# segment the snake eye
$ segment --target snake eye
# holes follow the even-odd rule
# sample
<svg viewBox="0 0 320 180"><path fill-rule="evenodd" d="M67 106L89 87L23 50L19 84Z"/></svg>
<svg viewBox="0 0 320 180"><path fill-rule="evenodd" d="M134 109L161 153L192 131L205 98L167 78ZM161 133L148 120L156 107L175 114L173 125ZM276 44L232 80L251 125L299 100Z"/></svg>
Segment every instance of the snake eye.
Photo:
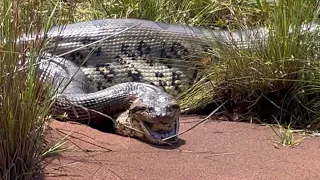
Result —
<svg viewBox="0 0 320 180"><path fill-rule="evenodd" d="M173 112L175 110L180 108L179 105L175 104L171 105L169 105L166 107L166 111L169 112Z"/></svg>
<svg viewBox="0 0 320 180"><path fill-rule="evenodd" d="M172 105L168 105L167 107L167 111L172 111L176 109L180 109L180 106L178 104L174 104Z"/></svg>

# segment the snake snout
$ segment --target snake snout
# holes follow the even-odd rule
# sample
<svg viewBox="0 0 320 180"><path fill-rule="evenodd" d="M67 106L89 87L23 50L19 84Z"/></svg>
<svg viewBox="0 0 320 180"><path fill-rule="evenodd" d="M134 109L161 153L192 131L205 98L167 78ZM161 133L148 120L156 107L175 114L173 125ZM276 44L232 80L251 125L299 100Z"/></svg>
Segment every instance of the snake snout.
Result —
<svg viewBox="0 0 320 180"><path fill-rule="evenodd" d="M152 110L154 111L149 111L148 115L149 117L144 120L151 123L160 124L169 124L175 121L179 117L180 113L180 107L177 105L168 105L161 108L157 107Z"/></svg>

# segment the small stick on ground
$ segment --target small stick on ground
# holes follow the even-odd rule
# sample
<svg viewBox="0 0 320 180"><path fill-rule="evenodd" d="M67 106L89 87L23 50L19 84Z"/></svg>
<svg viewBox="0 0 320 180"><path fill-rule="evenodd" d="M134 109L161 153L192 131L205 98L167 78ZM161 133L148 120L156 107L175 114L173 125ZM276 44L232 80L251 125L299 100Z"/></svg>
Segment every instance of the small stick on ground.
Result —
<svg viewBox="0 0 320 180"><path fill-rule="evenodd" d="M188 129L182 132L175 135L171 136L167 138L162 139L162 141L165 141L169 139L183 134L193 129L203 123L204 123L209 120L210 117L214 114L225 104L226 104L227 101L223 103L217 108L206 117L205 118L201 120L197 123Z"/></svg>

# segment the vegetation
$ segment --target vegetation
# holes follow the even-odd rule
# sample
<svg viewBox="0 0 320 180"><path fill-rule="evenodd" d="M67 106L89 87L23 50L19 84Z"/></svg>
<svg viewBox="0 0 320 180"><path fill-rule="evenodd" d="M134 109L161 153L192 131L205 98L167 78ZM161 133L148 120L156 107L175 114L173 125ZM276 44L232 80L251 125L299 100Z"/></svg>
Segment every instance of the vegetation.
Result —
<svg viewBox="0 0 320 180"><path fill-rule="evenodd" d="M52 22L52 18L55 13L57 4L45 4L48 2L34 1L23 1L5 0L0 3L1 10L0 15L1 30L0 33L0 40L1 44L0 49L0 114L0 175L1 179L31 179L34 174L39 168L43 156L55 150L55 146L51 147L47 146L44 138L47 121L49 119L48 114L51 103L51 93L50 89L39 81L40 77L35 67L35 63L37 59L37 55L41 53L43 42L39 39L32 43L22 43L17 41L19 36L32 32L40 32L40 30L47 30ZM62 17L68 17L61 13ZM27 59L27 51L29 54Z"/></svg>
<svg viewBox="0 0 320 180"><path fill-rule="evenodd" d="M279 132L276 132L272 126L271 127L274 133L278 136L279 140L279 144L283 146L292 146L297 145L304 139L302 138L298 140L295 140L294 136L294 132L290 129L290 125L289 125L286 127L283 125L278 124L277 127L279 130Z"/></svg>
<svg viewBox="0 0 320 180"><path fill-rule="evenodd" d="M232 27L249 26L256 24L261 24L265 20L262 15L261 10L258 8L255 0L231 0L233 1L225 0L220 1L204 0L199 1L181 0L174 1L164 0L108 0L91 0L87 1L76 3L76 10L74 16L74 21L78 21L105 18L134 18L152 20L171 23L192 24L190 25L212 27L212 26L225 27L229 24L232 24Z"/></svg>
<svg viewBox="0 0 320 180"><path fill-rule="evenodd" d="M318 109L319 99L319 93L318 89L319 79L319 64L318 47L319 38L317 33L302 33L304 28L309 28L312 26L308 22L316 22L318 14L316 8L315 1L304 0L306 1L282 0L270 8L263 5L262 1L257 1L262 13L266 20L263 25L268 29L268 38L257 41L249 41L246 45L250 48L245 48L241 45L227 46L219 46L215 50L219 57L219 63L212 63L205 71L200 83L196 84L192 89L183 96L181 102L183 106L198 108L210 102L220 103L221 101L230 100L231 107L234 112L239 113L245 120L247 116L258 116L260 121L265 119L270 120L278 119L280 123L292 124L292 127L300 127L318 129L319 125L319 113ZM311 11L305 11L306 8Z"/></svg>
<svg viewBox="0 0 320 180"><path fill-rule="evenodd" d="M181 106L193 109L198 109L210 103L219 103L230 100L230 108L243 115L243 117L257 115L264 119L261 112L266 112L269 117L272 113L280 123L291 124L290 128L297 126L319 129L320 123L319 107L320 101L319 94L320 76L318 56L318 37L313 33L307 33L301 34L301 25L306 22L315 21L317 17L315 0L278 0L278 3L268 2L264 0L224 0L220 1L204 0L174 0L91 0L80 2L75 0L61 1L3 0L0 4L1 9L0 16L1 27L0 38L1 45L0 58L0 121L1 125L0 136L0 178L5 179L32 179L32 174L40 168L41 158L53 149L45 145L44 136L52 94L49 89L38 81L39 75L33 66L36 61L36 56L42 52L43 42L39 40L28 44L18 44L16 40L19 36L25 33L45 31L53 24L61 24L101 18L138 18L173 23L191 24L196 26L228 28L249 28L259 25L269 28L268 38L261 41L249 42L247 48L240 46L214 46L214 56L219 56L219 63L210 63L210 57L207 65L199 81L185 94L180 97ZM27 68L20 69L21 62L26 62ZM27 61L25 56L27 51L31 54Z"/></svg>

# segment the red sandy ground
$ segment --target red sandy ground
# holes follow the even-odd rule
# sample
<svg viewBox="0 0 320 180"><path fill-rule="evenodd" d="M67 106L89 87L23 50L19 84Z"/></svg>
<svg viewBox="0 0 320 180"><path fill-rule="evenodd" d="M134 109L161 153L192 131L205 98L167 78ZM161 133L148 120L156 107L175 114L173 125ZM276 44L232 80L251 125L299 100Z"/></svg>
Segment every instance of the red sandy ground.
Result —
<svg viewBox="0 0 320 180"><path fill-rule="evenodd" d="M306 179L311 180L320 178L319 152L320 138L312 137L307 137L298 145L291 147L285 147L277 144L279 139L270 127L246 123L219 121L212 120L180 136L179 148L173 148L155 147L136 139L100 132L87 126L62 122L52 121L51 126L57 130L70 134L68 146L74 146L72 151L62 153L47 166L39 179L54 180L76 179L105 180L135 179L140 180L159 180L220 179L287 179ZM181 117L181 131L193 126L200 119L196 117ZM52 160L48 157L47 162Z"/></svg>

